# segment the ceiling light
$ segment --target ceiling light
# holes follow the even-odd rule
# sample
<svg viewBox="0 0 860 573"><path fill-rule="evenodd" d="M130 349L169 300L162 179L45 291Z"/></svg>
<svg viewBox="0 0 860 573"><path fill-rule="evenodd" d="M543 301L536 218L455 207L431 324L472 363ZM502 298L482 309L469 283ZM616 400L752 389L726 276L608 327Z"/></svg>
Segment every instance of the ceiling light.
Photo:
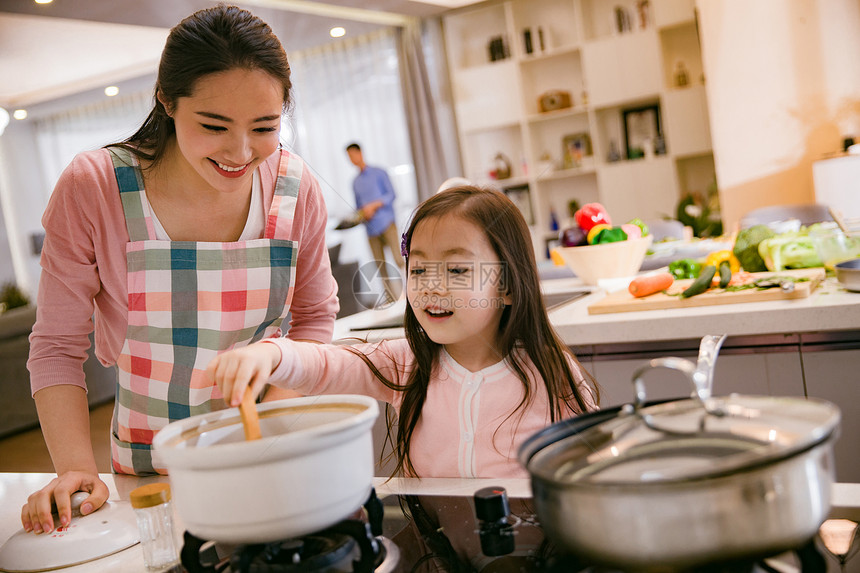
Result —
<svg viewBox="0 0 860 573"><path fill-rule="evenodd" d="M116 96L119 92L119 88L116 86L109 86L104 89L104 91L105 95L109 97Z"/></svg>
<svg viewBox="0 0 860 573"><path fill-rule="evenodd" d="M341 27L335 27L330 30L330 35L331 37L336 38L343 37L346 33L346 32L345 28Z"/></svg>
<svg viewBox="0 0 860 573"><path fill-rule="evenodd" d="M18 109L13 112L13 117L17 120L21 120L26 119L27 115L27 111L24 109Z"/></svg>
<svg viewBox="0 0 860 573"><path fill-rule="evenodd" d="M38 4L48 4L52 2L52 0L36 0L34 1Z"/></svg>

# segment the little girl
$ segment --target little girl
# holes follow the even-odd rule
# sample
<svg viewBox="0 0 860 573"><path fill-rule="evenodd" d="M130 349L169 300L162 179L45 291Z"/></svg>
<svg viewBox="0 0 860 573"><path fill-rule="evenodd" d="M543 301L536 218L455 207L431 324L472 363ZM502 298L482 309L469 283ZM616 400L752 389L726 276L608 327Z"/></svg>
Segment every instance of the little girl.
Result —
<svg viewBox="0 0 860 573"><path fill-rule="evenodd" d="M517 449L525 439L554 421L596 409L598 398L596 386L552 329L542 299L529 230L519 210L502 192L466 186L445 190L419 205L401 244L407 263L405 339L353 346L318 345L278 337L218 355L206 370L220 388L227 402L236 407L249 385L256 397L266 382L306 394L348 393L368 395L392 405L398 413L393 451L396 461L395 474L411 477L454 477L483 478L528 477L517 461Z"/></svg>

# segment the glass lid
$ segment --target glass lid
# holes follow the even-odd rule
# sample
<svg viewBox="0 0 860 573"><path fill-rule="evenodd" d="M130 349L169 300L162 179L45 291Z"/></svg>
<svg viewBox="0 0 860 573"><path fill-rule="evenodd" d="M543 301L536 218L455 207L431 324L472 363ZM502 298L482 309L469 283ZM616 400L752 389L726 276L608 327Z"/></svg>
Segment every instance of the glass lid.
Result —
<svg viewBox="0 0 860 573"><path fill-rule="evenodd" d="M533 476L558 484L582 484L605 485L662 483L714 478L776 462L823 443L837 432L840 416L838 407L826 401L806 398L734 395L722 397L703 397L695 392L692 398L646 405L644 389L637 378L636 401L619 409L616 414L592 424L578 427L570 421L558 423L525 443L520 453L522 462ZM651 362L652 367L681 367L693 375L695 370L682 364L683 359L658 359Z"/></svg>

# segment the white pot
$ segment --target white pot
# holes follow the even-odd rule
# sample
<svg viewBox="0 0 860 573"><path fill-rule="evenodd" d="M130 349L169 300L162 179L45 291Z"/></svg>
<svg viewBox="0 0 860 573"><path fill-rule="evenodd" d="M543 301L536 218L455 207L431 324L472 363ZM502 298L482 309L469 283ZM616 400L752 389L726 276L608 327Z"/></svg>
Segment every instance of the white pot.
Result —
<svg viewBox="0 0 860 573"><path fill-rule="evenodd" d="M160 457L168 471L176 511L188 531L201 539L229 543L260 543L295 537L321 530L348 517L366 501L372 487L374 464L371 428L379 413L375 399L356 395L333 395L286 399L257 405L263 439L246 442L238 409L234 408L192 417L169 424L157 434L153 442L156 456Z"/></svg>

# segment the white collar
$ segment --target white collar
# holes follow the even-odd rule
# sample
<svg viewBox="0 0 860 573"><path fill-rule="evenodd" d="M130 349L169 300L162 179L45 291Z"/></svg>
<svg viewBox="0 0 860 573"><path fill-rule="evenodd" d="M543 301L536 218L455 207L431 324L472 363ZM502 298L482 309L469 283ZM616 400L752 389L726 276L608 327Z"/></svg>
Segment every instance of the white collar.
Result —
<svg viewBox="0 0 860 573"><path fill-rule="evenodd" d="M478 371L472 372L457 362L447 351L443 345L440 354L440 361L444 368L450 373L462 379L469 377L481 376L487 378L494 376L509 369L508 360L505 358L498 362L482 369Z"/></svg>

